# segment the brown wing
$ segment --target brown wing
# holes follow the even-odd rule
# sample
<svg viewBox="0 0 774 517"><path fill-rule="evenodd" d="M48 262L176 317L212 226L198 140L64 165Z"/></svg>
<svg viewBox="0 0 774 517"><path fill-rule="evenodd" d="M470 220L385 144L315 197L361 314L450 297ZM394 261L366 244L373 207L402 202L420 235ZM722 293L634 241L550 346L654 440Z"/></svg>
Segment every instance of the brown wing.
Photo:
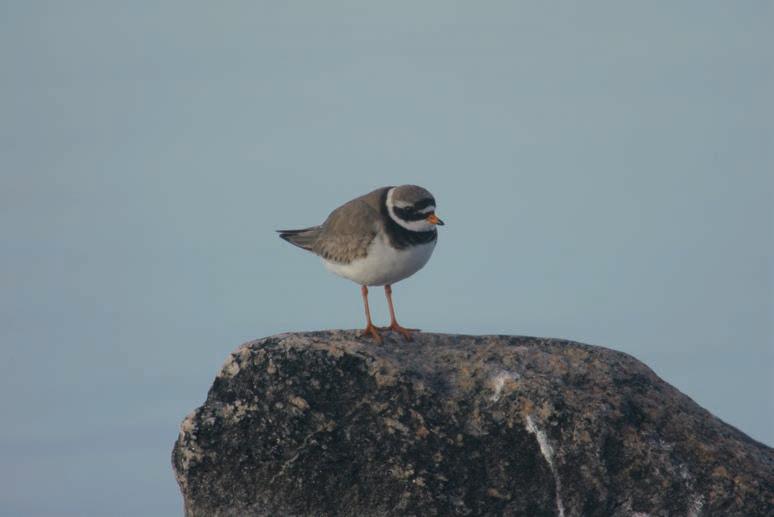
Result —
<svg viewBox="0 0 774 517"><path fill-rule="evenodd" d="M378 204L371 199L379 191L375 191L366 195L352 200L333 211L322 225L320 233L312 248L313 252L330 261L346 264L356 259L366 256L367 250L380 228L381 222L381 215L378 209Z"/></svg>
<svg viewBox="0 0 774 517"><path fill-rule="evenodd" d="M319 236L321 230L321 226L317 226L303 229L291 230L277 230L280 237L294 245L312 252L314 244Z"/></svg>

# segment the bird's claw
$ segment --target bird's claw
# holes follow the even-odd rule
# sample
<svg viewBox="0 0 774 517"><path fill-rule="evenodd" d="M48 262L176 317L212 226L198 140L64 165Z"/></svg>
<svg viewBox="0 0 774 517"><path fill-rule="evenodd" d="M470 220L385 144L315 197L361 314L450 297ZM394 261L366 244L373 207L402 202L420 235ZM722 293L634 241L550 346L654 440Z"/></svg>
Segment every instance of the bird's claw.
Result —
<svg viewBox="0 0 774 517"><path fill-rule="evenodd" d="M372 324L370 322L363 331L363 335L373 337L376 342L381 343L382 341L382 337L380 333L380 329Z"/></svg>
<svg viewBox="0 0 774 517"><path fill-rule="evenodd" d="M407 341L413 341L412 332L420 332L420 329L414 328L407 328L400 326L397 322L393 322L390 326L385 327L381 327L380 330L387 331L393 331L398 333Z"/></svg>

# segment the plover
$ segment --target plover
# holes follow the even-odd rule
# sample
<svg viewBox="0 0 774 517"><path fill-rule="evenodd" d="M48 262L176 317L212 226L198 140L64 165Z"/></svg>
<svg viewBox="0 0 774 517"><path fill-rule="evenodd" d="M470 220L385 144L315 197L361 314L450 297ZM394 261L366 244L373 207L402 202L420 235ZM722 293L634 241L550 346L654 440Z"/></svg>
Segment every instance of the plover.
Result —
<svg viewBox="0 0 774 517"><path fill-rule="evenodd" d="M428 262L437 242L436 226L445 224L435 214L436 203L434 197L424 188L412 184L393 187L383 187L356 198L335 209L321 225L295 230L279 230L280 237L294 245L320 256L326 268L337 275L351 280L360 285L366 316L365 334L370 335L377 341L382 341L380 330L393 330L411 341L411 332L418 330L404 328L397 323L392 300L392 284L411 276L419 270ZM368 286L384 286L390 314L391 322L389 327L378 328L372 324L368 301Z"/></svg>

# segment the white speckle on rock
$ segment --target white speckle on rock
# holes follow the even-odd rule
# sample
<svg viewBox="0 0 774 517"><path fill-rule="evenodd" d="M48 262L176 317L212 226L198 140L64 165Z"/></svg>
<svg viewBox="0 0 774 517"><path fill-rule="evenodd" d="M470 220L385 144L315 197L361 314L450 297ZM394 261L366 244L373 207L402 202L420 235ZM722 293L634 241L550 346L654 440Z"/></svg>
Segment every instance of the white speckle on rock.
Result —
<svg viewBox="0 0 774 517"><path fill-rule="evenodd" d="M181 423L180 430L182 434L192 434L196 431L196 426L195 422L197 414L197 411L193 411L187 415Z"/></svg>
<svg viewBox="0 0 774 517"><path fill-rule="evenodd" d="M700 517L701 515L705 500L703 495L694 493L692 496L687 509L687 517ZM695 488L695 484L694 479L687 464L682 464L678 466L678 471L681 477L685 480L687 489L691 492L693 492Z"/></svg>
<svg viewBox="0 0 774 517"><path fill-rule="evenodd" d="M299 396L292 396L288 399L290 403L297 408L303 411L305 411L310 408L308 402L303 398Z"/></svg>
<svg viewBox="0 0 774 517"><path fill-rule="evenodd" d="M250 349L246 346L243 345L238 349L230 354L222 367L218 377L223 378L231 378L238 374L241 369L240 364L248 360L250 355Z"/></svg>
<svg viewBox="0 0 774 517"><path fill-rule="evenodd" d="M532 415L526 415L527 428L528 432L535 434L542 454L553 471L554 468L553 455L554 454L553 449L548 442L547 437L544 431L538 428L531 416Z"/></svg>
<svg viewBox="0 0 774 517"><path fill-rule="evenodd" d="M232 421L238 421L243 419L247 413L255 411L257 408L257 404L249 404L241 400L237 400L231 404L224 404L218 407L217 408L217 413L219 417Z"/></svg>
<svg viewBox="0 0 774 517"><path fill-rule="evenodd" d="M493 393L490 400L497 402L501 397L503 389L508 381L519 379L520 377L518 373L503 370L501 371L491 378L489 383Z"/></svg>
<svg viewBox="0 0 774 517"><path fill-rule="evenodd" d="M559 517L564 517L564 507L561 498L561 485L559 476L554 463L554 453L553 449L548 441L545 431L541 430L535 423L531 416L528 413L525 417L526 421L526 428L528 432L535 435L538 442L541 453L548 463L550 470L555 480L556 501L557 509Z"/></svg>
<svg viewBox="0 0 774 517"><path fill-rule="evenodd" d="M240 372L240 367L234 356L229 356L229 358L222 368L220 373L219 373L218 377L223 378L231 378Z"/></svg>
<svg viewBox="0 0 774 517"><path fill-rule="evenodd" d="M185 446L177 448L180 454L180 471L175 474L181 484L185 484L187 479L186 474L192 465L201 462L204 457L204 452L198 444L196 440L196 436L198 429L196 422L198 415L198 411L193 411L184 419L180 426L179 443L185 443Z"/></svg>
<svg viewBox="0 0 774 517"><path fill-rule="evenodd" d="M383 420L385 425L392 431L396 430L402 432L400 433L409 434L410 432L409 428L397 420L392 418L386 417Z"/></svg>
<svg viewBox="0 0 774 517"><path fill-rule="evenodd" d="M694 495L688 508L688 517L700 517L702 509L704 505L704 497L701 495Z"/></svg>

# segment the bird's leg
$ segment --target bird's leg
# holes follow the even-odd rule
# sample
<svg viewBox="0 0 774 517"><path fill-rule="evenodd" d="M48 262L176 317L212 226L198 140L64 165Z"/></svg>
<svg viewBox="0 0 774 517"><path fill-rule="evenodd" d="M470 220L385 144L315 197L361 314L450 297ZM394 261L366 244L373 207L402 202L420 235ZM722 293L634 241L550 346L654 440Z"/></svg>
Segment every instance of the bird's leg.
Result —
<svg viewBox="0 0 774 517"><path fill-rule="evenodd" d="M371 318L368 300L368 291L367 286L363 285L361 287L361 292L364 304L367 323L366 327L364 330L364 335L371 335L377 342L381 342L382 338L378 328L373 325Z"/></svg>
<svg viewBox="0 0 774 517"><path fill-rule="evenodd" d="M390 326L385 328L397 332L403 336L407 341L411 341L413 339L411 333L420 330L416 329L405 328L399 325L396 319L392 298L392 290L389 284L384 286L386 296L388 303L391 321Z"/></svg>

